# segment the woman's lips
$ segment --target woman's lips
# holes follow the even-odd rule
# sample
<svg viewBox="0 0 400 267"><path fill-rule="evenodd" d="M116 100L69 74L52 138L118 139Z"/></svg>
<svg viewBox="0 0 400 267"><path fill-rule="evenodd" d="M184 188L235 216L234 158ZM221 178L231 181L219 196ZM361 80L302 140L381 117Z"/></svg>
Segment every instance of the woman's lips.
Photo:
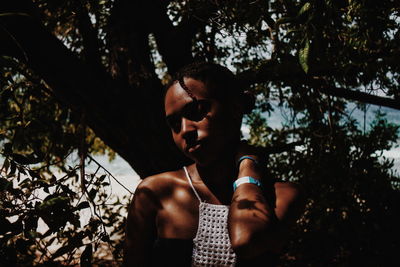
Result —
<svg viewBox="0 0 400 267"><path fill-rule="evenodd" d="M199 149L201 145L201 141L199 140L196 141L187 143L186 149L185 149L187 153L192 153Z"/></svg>
<svg viewBox="0 0 400 267"><path fill-rule="evenodd" d="M196 143L187 147L189 148L187 149L188 153L192 153L199 149L201 145L199 144L201 143L196 142L198 143Z"/></svg>

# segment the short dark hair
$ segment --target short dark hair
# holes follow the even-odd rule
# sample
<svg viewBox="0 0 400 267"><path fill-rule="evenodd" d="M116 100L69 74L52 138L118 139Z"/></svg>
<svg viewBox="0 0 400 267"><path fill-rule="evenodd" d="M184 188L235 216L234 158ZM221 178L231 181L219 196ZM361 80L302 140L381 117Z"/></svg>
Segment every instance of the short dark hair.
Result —
<svg viewBox="0 0 400 267"><path fill-rule="evenodd" d="M244 103L244 113L248 113L254 108L254 96L251 95L243 90L241 83L231 71L227 68L218 64L206 62L195 62L181 68L174 76L173 78L167 86L167 90L175 83L179 81L183 81L183 78L191 78L203 82L210 91L211 95L220 102L223 102L237 98Z"/></svg>

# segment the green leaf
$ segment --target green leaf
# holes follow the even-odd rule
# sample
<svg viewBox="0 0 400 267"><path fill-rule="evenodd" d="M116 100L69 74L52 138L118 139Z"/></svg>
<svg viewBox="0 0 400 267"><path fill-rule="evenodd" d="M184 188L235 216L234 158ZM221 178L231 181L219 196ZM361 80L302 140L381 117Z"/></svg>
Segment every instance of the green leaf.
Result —
<svg viewBox="0 0 400 267"><path fill-rule="evenodd" d="M4 178L0 178L0 193L1 191L5 191L11 186L12 188L12 182L11 182Z"/></svg>
<svg viewBox="0 0 400 267"><path fill-rule="evenodd" d="M64 193L68 194L68 195L72 196L76 195L76 192L75 192L68 187L67 185L61 184L60 185L60 186Z"/></svg>
<svg viewBox="0 0 400 267"><path fill-rule="evenodd" d="M23 181L19 183L19 187L24 188L29 187L31 186L31 182L30 178L27 178L23 180Z"/></svg>
<svg viewBox="0 0 400 267"><path fill-rule="evenodd" d="M14 153L11 155L13 159L14 160L18 163L24 165L30 164L30 163L27 157L23 155L15 153Z"/></svg>
<svg viewBox="0 0 400 267"><path fill-rule="evenodd" d="M52 253L52 258L54 259L63 255L73 250L75 247L70 244L68 244L68 245L60 247L53 255Z"/></svg>
<svg viewBox="0 0 400 267"><path fill-rule="evenodd" d="M298 16L300 16L309 11L311 7L311 4L308 2L304 4L298 13Z"/></svg>
<svg viewBox="0 0 400 267"><path fill-rule="evenodd" d="M10 143L6 143L5 142L4 147L3 153L6 155L8 155L12 153L12 144Z"/></svg>
<svg viewBox="0 0 400 267"><path fill-rule="evenodd" d="M10 165L10 163L8 159L6 158L3 164L3 167L2 167L5 172L6 174Z"/></svg>
<svg viewBox="0 0 400 267"><path fill-rule="evenodd" d="M49 187L43 187L43 191L47 193L50 193L49 189L47 188Z"/></svg>
<svg viewBox="0 0 400 267"><path fill-rule="evenodd" d="M73 208L70 204L69 198L55 194L49 196L41 203L40 203L36 209L37 213L49 227L49 231L55 232L59 231L61 227L65 226L68 221L73 221Z"/></svg>
<svg viewBox="0 0 400 267"><path fill-rule="evenodd" d="M109 242L110 241L110 237L106 234L104 233L101 238L102 241L105 242Z"/></svg>
<svg viewBox="0 0 400 267"><path fill-rule="evenodd" d="M34 233L37 229L38 225L38 221L39 217L35 214L32 212L31 214L27 215L28 216L24 218L24 227L26 231L34 230Z"/></svg>
<svg viewBox="0 0 400 267"><path fill-rule="evenodd" d="M40 162L42 160L40 159L35 157L34 153L32 153L28 155L22 155L20 154L14 153L11 155L14 160L18 163L23 165L36 164Z"/></svg>
<svg viewBox="0 0 400 267"><path fill-rule="evenodd" d="M283 18L279 18L276 22L277 26L278 25L284 24L292 22L296 20L296 18L288 17L281 17Z"/></svg>
<svg viewBox="0 0 400 267"><path fill-rule="evenodd" d="M34 231L28 231L26 234L27 236L33 239L40 238L41 236L42 235L38 232Z"/></svg>
<svg viewBox="0 0 400 267"><path fill-rule="evenodd" d="M49 181L50 183L54 183L58 180L57 179L53 174Z"/></svg>
<svg viewBox="0 0 400 267"><path fill-rule="evenodd" d="M88 194L89 197L92 201L94 199L97 193L97 190L95 189L91 189L89 193Z"/></svg>
<svg viewBox="0 0 400 267"><path fill-rule="evenodd" d="M101 182L105 180L104 179L106 178L106 175L101 175L98 180L99 181Z"/></svg>
<svg viewBox="0 0 400 267"><path fill-rule="evenodd" d="M309 69L308 61L309 57L310 47L310 43L308 39L307 39L304 47L300 49L299 54L299 62L301 66L305 73L308 73Z"/></svg>
<svg viewBox="0 0 400 267"><path fill-rule="evenodd" d="M51 208L57 205L62 206L66 205L67 204L69 199L65 197L61 196L50 196L44 200L38 207L39 210L43 210Z"/></svg>
<svg viewBox="0 0 400 267"><path fill-rule="evenodd" d="M30 170L28 171L30 175L32 178L41 179L41 177L38 171L34 170Z"/></svg>
<svg viewBox="0 0 400 267"><path fill-rule="evenodd" d="M14 176L17 168L15 161L11 160L13 161L10 161L10 166L11 164L10 170L8 174L8 177L10 177Z"/></svg>

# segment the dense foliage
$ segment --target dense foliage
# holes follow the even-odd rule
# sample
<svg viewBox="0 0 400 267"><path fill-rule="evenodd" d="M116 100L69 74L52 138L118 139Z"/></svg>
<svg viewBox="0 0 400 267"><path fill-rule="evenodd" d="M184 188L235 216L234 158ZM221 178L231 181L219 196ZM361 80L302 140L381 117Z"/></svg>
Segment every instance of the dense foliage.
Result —
<svg viewBox="0 0 400 267"><path fill-rule="evenodd" d="M13 266L72 264L80 260L81 265L105 264L103 251L113 251L113 265L120 260L121 240L127 199L110 199L109 181L113 176L92 159L92 155L107 153L112 157L116 151L143 177L179 166L187 161L173 146L163 119L163 85L179 67L194 60L214 61L226 65L237 73L242 83L257 95L257 109L245 119L250 128L250 141L265 147L270 154L267 162L271 176L299 182L305 186L309 200L305 214L299 221L281 261L281 266L349 266L360 265L389 266L400 246L398 236L399 173L392 171L393 163L381 154L398 144L399 126L387 120L384 113L378 110L373 121L369 123L352 117L349 104L353 100L361 110L372 104L400 110L400 31L400 9L396 0L309 0L286 1L200 0L193 1L127 0L93 1L51 0L3 0L0 4L0 142L1 146L0 187L0 265ZM267 115L281 108L287 118L281 128L272 128ZM293 142L300 144L294 148L287 144Z"/></svg>

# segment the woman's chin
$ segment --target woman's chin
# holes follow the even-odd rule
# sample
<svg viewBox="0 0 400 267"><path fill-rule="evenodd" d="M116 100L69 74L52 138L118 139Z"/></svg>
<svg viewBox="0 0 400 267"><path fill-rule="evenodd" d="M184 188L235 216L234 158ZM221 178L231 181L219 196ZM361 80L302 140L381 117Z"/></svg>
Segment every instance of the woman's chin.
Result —
<svg viewBox="0 0 400 267"><path fill-rule="evenodd" d="M214 166L221 163L221 161L216 158L213 157L208 155L207 156L203 155L197 155L197 157L192 157L192 159L196 164L197 165L203 167L209 167Z"/></svg>

